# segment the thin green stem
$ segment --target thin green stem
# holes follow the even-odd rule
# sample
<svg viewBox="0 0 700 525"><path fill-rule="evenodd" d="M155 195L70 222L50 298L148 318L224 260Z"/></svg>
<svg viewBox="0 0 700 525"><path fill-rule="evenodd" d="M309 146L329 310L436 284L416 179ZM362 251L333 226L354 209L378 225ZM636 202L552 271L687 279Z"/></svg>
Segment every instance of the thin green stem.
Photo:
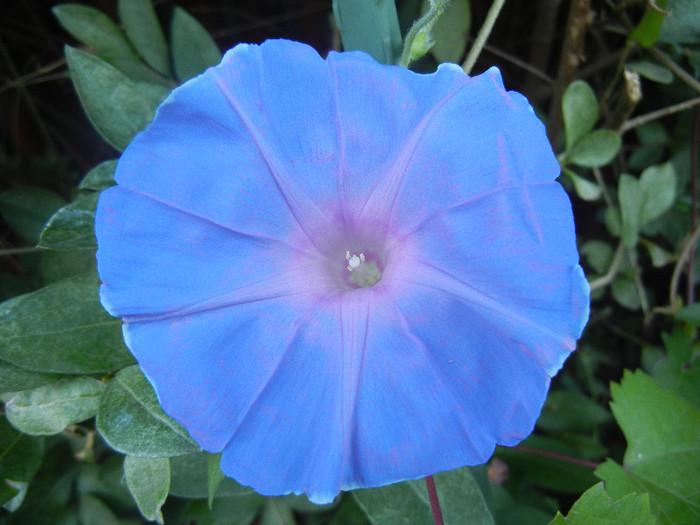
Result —
<svg viewBox="0 0 700 525"><path fill-rule="evenodd" d="M608 271L605 275L596 279L590 283L591 291L605 286L613 281L616 276L625 251L624 243L620 241Z"/></svg>
<svg viewBox="0 0 700 525"><path fill-rule="evenodd" d="M45 249L40 247L21 247L23 248L18 248L0 249L0 257L4 256L8 256L20 254L31 253L35 253L45 251Z"/></svg>
<svg viewBox="0 0 700 525"><path fill-rule="evenodd" d="M479 56L490 34L504 4L505 4L505 0L494 0L489 10L486 18L462 66L463 69L467 75L469 75Z"/></svg>

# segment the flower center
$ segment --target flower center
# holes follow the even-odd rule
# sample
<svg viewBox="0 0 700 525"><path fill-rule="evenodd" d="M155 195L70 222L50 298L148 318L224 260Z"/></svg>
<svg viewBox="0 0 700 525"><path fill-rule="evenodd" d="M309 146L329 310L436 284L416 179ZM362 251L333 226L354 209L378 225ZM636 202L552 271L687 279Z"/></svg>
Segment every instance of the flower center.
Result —
<svg viewBox="0 0 700 525"><path fill-rule="evenodd" d="M346 250L345 257L348 263L346 268L350 273L350 279L357 287L367 287L372 286L378 282L381 277L381 273L375 261L367 258L364 253L356 254L352 254Z"/></svg>

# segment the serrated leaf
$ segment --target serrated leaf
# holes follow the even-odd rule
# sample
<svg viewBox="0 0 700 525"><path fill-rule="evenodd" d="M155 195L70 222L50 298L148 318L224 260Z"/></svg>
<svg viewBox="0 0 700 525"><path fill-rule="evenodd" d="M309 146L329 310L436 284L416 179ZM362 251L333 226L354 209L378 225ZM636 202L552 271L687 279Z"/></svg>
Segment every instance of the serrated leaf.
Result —
<svg viewBox="0 0 700 525"><path fill-rule="evenodd" d="M106 141L118 150L123 150L138 132L142 131L152 120L155 114L156 104L130 79L117 69L98 57L75 48L66 45L65 53L72 79L84 110L94 127Z"/></svg>
<svg viewBox="0 0 700 525"><path fill-rule="evenodd" d="M401 523L420 525L430 525L434 523L431 512L427 490L424 479L420 479L372 489L357 490L350 493L373 525L391 525ZM462 523L492 525L494 521L489 511L480 488L470 469L466 468L436 474L434 478L442 509L444 520L447 525L458 525Z"/></svg>
<svg viewBox="0 0 700 525"><path fill-rule="evenodd" d="M173 11L171 34L171 46L174 70L178 79L183 82L204 72L207 68L218 64L222 58L221 52L216 44L204 27L194 18L181 8L175 7Z"/></svg>
<svg viewBox="0 0 700 525"><path fill-rule="evenodd" d="M140 457L169 457L196 452L200 450L182 426L166 414L159 405L153 388L137 366L131 366L120 371L109 383L100 403L97 419L97 428L107 443L116 450L125 454Z"/></svg>
<svg viewBox="0 0 700 525"><path fill-rule="evenodd" d="M563 96L562 103L562 110L565 130L566 142L566 150L567 154L574 145L583 137L591 132L598 118L598 103L594 92L590 86L584 81L578 80L570 84L567 88Z"/></svg>
<svg viewBox="0 0 700 525"><path fill-rule="evenodd" d="M65 199L52 191L41 187L29 186L21 186L0 194L0 215L18 234L33 244L38 242L40 234L46 223L56 210L65 204Z"/></svg>
<svg viewBox="0 0 700 525"><path fill-rule="evenodd" d="M700 408L700 353L693 351L694 338L688 336L685 330L677 327L672 334L662 333L662 338L667 351L655 364L652 370L652 375L662 388L672 391L684 400L694 404L698 408ZM696 316L692 312L697 304L687 307L676 314L676 319L682 318L687 319Z"/></svg>
<svg viewBox="0 0 700 525"><path fill-rule="evenodd" d="M119 0L118 6L119 16L128 37L136 50L151 67L167 77L171 77L169 54L167 43L154 9L151 0Z"/></svg>
<svg viewBox="0 0 700 525"><path fill-rule="evenodd" d="M84 190L92 190L99 191L115 185L114 174L117 164L117 160L110 160L103 162L90 170L81 181L78 188Z"/></svg>
<svg viewBox="0 0 700 525"><path fill-rule="evenodd" d="M605 525L656 525L656 519L650 512L648 494L641 495L629 494L616 501L612 500L606 493L602 483L598 483L583 494L575 503L566 517L558 513L549 525L588 525L592 524Z"/></svg>
<svg viewBox="0 0 700 525"><path fill-rule="evenodd" d="M30 435L50 435L59 433L64 430L66 426L86 420L96 415L100 399L105 387L104 383L91 378L82 377L73 379L64 379L58 382L33 389L18 392L11 396L5 405L6 416L12 425L19 430Z"/></svg>
<svg viewBox="0 0 700 525"><path fill-rule="evenodd" d="M582 167L592 168L603 166L611 162L615 157L619 151L621 146L621 140L618 134L610 130L597 130L579 139L566 153L566 161Z"/></svg>
<svg viewBox="0 0 700 525"><path fill-rule="evenodd" d="M382 64L396 64L401 56L402 46L402 40L396 8L394 0L333 0L333 11L337 27L340 31L344 51L362 50Z"/></svg>
<svg viewBox="0 0 700 525"><path fill-rule="evenodd" d="M41 234L38 246L50 249L95 249L97 245L94 230L95 212L99 195L95 192L81 197L60 209L50 219Z"/></svg>
<svg viewBox="0 0 700 525"><path fill-rule="evenodd" d="M136 502L141 513L147 520L163 524L163 519L161 508L167 498L170 484L170 460L166 458L142 458L126 455L124 462L124 473L127 485Z"/></svg>
<svg viewBox="0 0 700 525"><path fill-rule="evenodd" d="M648 492L653 513L658 517L661 524L697 523L700 519L700 493L697 489L700 484L700 410L671 392L662 389L656 382L640 371L635 372L625 371L621 384L611 384L612 403L611 408L629 444L624 457L624 469L610 460L596 470L596 474L606 482L606 490L613 498L618 499L629 493L641 494Z"/></svg>
<svg viewBox="0 0 700 525"><path fill-rule="evenodd" d="M583 200L592 201L599 199L602 193L599 185L580 176L568 169L563 169L563 171L571 180L574 186L576 192Z"/></svg>
<svg viewBox="0 0 700 525"><path fill-rule="evenodd" d="M3 343L0 347L0 358L21 368L44 373L85 374L106 372L121 368L134 362L133 358L124 345L121 333L121 320L110 317L100 305L98 293L99 283L95 276L89 275L72 278L50 285L32 293L16 297L0 304L0 339Z"/></svg>

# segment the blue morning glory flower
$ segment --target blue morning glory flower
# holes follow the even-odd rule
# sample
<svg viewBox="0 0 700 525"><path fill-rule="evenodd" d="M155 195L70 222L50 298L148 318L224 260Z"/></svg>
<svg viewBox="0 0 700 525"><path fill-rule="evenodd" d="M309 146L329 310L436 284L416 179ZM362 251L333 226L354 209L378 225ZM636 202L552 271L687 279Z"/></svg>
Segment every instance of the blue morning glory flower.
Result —
<svg viewBox="0 0 700 525"><path fill-rule="evenodd" d="M280 40L232 48L220 64L175 90L159 109L154 122L129 145L118 164L115 186L102 193L96 223L102 302L112 315L124 318L124 339L154 387L165 411L182 424L206 451L222 452L222 472L265 495L305 492L313 502L330 502L341 490L378 486L487 461L497 444L514 445L531 433L553 376L573 350L589 314L589 288L578 262L570 201L555 179L560 171L541 125L523 95L505 90L497 68L469 79L458 66L445 64L429 76L379 64L363 53L331 53L325 61L307 45Z"/></svg>

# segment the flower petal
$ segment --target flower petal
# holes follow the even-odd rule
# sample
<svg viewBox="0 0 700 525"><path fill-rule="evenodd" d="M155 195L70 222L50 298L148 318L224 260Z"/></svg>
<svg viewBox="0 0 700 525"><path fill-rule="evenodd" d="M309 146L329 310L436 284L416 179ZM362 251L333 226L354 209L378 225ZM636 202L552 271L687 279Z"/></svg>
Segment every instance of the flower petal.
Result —
<svg viewBox="0 0 700 525"><path fill-rule="evenodd" d="M314 279L300 274L297 278L285 267L286 261L302 256L302 252L280 241L267 238L265 233L250 235L231 230L118 186L102 192L96 218L96 233L99 239L98 268L103 283L101 289L102 302L111 314L130 319L142 316L181 316L194 311L204 311L240 303L314 291Z"/></svg>

